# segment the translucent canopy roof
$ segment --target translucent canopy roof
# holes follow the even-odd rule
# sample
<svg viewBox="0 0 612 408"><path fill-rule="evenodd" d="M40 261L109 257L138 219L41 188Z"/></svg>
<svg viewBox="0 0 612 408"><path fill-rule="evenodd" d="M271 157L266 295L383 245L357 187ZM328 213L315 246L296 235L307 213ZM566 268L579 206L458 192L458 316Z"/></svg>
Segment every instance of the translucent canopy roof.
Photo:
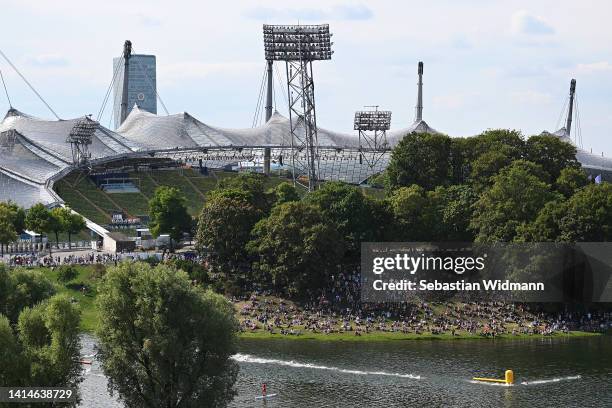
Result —
<svg viewBox="0 0 612 408"><path fill-rule="evenodd" d="M71 130L81 118L53 121L39 119L11 108L0 124L0 200L5 201L11 200L23 206L28 207L37 202L51 204L60 200L50 188L54 179L72 166L72 153L70 144L66 140ZM102 126L98 125L94 133L89 150L92 162L105 161L115 156L122 156L140 149L139 145Z"/></svg>

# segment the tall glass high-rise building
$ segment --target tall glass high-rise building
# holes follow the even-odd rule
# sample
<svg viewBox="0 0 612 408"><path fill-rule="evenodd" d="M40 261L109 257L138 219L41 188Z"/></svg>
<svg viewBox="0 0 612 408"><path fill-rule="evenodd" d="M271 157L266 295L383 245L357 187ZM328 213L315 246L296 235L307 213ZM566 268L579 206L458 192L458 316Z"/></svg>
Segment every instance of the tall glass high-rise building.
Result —
<svg viewBox="0 0 612 408"><path fill-rule="evenodd" d="M135 105L149 112L156 114L157 110L156 85L156 57L152 55L132 54L129 60L128 85L128 114ZM123 77L124 65L123 58L113 58L113 73L117 71L113 89L114 101L113 111L114 115L114 123L115 129L119 127L121 123L121 105L123 86Z"/></svg>

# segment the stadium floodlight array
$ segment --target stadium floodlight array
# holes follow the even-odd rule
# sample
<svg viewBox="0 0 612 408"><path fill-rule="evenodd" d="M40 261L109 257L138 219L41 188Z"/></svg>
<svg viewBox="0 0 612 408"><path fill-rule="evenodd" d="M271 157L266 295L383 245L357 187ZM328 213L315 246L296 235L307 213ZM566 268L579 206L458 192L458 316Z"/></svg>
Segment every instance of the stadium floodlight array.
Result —
<svg viewBox="0 0 612 408"><path fill-rule="evenodd" d="M388 151L388 144L386 136L386 131L390 129L391 119L391 111L379 111L378 106L374 105L375 110L361 111L356 112L354 118L354 130L359 131L359 139L360 163L366 162L371 168L375 167Z"/></svg>
<svg viewBox="0 0 612 408"><path fill-rule="evenodd" d="M266 60L295 61L299 61L330 60L333 53L331 49L332 43L328 24L321 25L263 25L265 56Z"/></svg>
<svg viewBox="0 0 612 408"><path fill-rule="evenodd" d="M291 166L294 184L302 186L311 191L316 188L319 177L319 151L316 122L316 113L314 95L314 84L312 70L312 62L318 60L330 60L333 54L329 25L267 25L263 25L265 57L267 61L285 61L286 71L291 139ZM305 158L302 152L307 153Z"/></svg>
<svg viewBox="0 0 612 408"><path fill-rule="evenodd" d="M390 129L391 117L391 111L356 111L354 119L354 130L373 131L385 131Z"/></svg>
<svg viewBox="0 0 612 408"><path fill-rule="evenodd" d="M76 122L69 134L66 142L71 144L73 160L73 164L78 165L82 165L86 164L90 157L88 146L92 144L93 135L100 124L88 117L84 117Z"/></svg>

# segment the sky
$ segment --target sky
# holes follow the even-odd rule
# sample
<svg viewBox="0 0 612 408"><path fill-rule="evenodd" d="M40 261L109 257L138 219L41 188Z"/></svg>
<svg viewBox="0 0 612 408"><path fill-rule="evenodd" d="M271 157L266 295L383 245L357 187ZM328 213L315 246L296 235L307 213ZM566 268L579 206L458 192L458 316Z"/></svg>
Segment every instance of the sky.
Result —
<svg viewBox="0 0 612 408"><path fill-rule="evenodd" d="M414 121L418 61L424 61L424 118L430 126L451 136L471 136L490 128L520 129L526 136L561 127L560 116L568 96L570 78L577 79L577 96L583 147L612 157L612 23L612 1L503 1L481 0L379 1L328 0L292 1L146 1L0 0L0 47L63 119L98 113L112 77L112 58L121 55L124 40L131 39L135 52L157 55L157 90L171 114L186 111L209 125L241 129L252 125L265 65L261 24L330 24L334 54L332 60L314 63L317 123L324 128L352 133L353 112L371 104L392 112L392 129L406 127ZM0 64L14 108L44 118L54 117L1 58ZM286 89L275 82L277 109L287 116ZM100 123L109 126L111 106L107 106ZM0 112L8 109L7 99L0 93Z"/></svg>

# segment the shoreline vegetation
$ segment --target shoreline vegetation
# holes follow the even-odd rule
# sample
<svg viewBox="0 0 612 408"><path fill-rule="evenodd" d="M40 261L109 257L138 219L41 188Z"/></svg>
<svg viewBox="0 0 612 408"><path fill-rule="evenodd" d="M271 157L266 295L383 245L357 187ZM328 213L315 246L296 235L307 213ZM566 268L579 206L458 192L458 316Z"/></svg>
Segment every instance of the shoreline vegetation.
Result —
<svg viewBox="0 0 612 408"><path fill-rule="evenodd" d="M239 339L270 340L311 341L354 342L432 340L448 341L457 340L500 340L549 339L560 339L599 336L604 334L595 332L573 331L566 333L554 333L549 335L520 333L516 334L505 334L494 336L485 336L459 331L454 335L449 333L435 334L425 332L420 334L395 332L382 332L378 331L356 335L351 331L340 333L335 332L327 334L322 332L314 333L300 329L300 334L280 334L278 330L272 333L262 328L254 330L242 330L238 335ZM89 334L93 333L98 319L95 304L96 286L102 276L100 271L94 266L75 266L78 275L69 282L62 284L57 281L58 268L42 268L38 269L54 284L58 293L68 295L79 307L81 311L81 332ZM245 319L240 313L241 306L246 302L234 302L237 318L242 324Z"/></svg>

